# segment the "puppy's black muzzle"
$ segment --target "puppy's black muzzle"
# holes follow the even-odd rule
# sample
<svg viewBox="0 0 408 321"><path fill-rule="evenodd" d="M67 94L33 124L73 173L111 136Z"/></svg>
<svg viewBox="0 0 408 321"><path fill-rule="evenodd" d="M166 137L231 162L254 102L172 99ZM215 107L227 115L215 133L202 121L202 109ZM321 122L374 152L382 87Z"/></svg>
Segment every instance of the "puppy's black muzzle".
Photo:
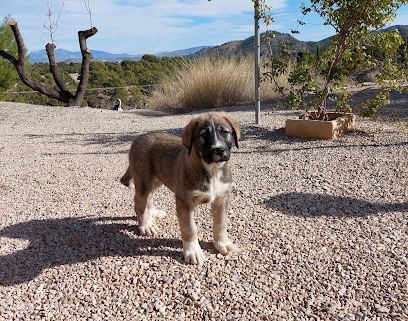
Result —
<svg viewBox="0 0 408 321"><path fill-rule="evenodd" d="M216 147L211 149L211 162L221 162L228 161L230 157L230 154L229 149L226 145L225 147Z"/></svg>
<svg viewBox="0 0 408 321"><path fill-rule="evenodd" d="M209 142L209 149L207 155L208 155L206 161L208 163L218 163L228 161L230 157L230 147L224 137L215 131L214 132Z"/></svg>

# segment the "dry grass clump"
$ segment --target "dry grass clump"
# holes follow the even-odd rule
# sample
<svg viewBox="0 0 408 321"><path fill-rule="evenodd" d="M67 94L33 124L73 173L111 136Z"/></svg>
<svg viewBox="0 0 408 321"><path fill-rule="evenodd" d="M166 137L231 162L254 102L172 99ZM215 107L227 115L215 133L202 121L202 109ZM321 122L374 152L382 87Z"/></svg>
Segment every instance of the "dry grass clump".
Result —
<svg viewBox="0 0 408 321"><path fill-rule="evenodd" d="M148 101L148 106L155 109L178 109L183 111L209 109L234 105L242 103L254 102L254 66L253 59L240 57L241 58L202 58L194 60L189 60L178 70L176 70L174 75L166 79L161 86L154 90ZM263 84L264 91L273 94L273 90L267 88L267 84Z"/></svg>

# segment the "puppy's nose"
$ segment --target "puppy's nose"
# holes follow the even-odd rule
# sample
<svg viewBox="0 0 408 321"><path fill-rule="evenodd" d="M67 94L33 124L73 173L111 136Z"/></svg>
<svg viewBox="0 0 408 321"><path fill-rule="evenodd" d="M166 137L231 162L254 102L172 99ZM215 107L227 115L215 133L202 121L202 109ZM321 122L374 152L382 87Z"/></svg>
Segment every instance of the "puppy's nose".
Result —
<svg viewBox="0 0 408 321"><path fill-rule="evenodd" d="M223 156L225 154L226 150L226 148L215 148L213 151L216 155L221 156Z"/></svg>

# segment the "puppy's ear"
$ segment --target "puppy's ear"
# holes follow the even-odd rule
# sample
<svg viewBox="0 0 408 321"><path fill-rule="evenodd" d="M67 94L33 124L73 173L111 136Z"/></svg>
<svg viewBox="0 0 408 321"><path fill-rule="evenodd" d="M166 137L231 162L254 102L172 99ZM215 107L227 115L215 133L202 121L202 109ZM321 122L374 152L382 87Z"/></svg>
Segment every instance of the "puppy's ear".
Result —
<svg viewBox="0 0 408 321"><path fill-rule="evenodd" d="M234 142L236 147L239 148L238 144L238 140L241 138L240 129L237 123L229 117L228 116L224 116L226 121L228 122L231 127L233 131Z"/></svg>
<svg viewBox="0 0 408 321"><path fill-rule="evenodd" d="M194 140L194 131L198 124L198 122L194 119L192 119L189 124L185 127L182 137L182 139L183 145L187 147L189 151L189 155L191 152Z"/></svg>

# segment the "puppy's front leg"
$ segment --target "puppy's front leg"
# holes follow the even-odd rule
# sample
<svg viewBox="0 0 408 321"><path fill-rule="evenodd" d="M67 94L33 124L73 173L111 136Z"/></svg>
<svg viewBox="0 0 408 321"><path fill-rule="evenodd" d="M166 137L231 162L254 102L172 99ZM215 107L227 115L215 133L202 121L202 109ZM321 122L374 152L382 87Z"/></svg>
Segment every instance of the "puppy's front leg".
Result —
<svg viewBox="0 0 408 321"><path fill-rule="evenodd" d="M235 253L239 251L239 250L228 237L227 228L228 221L228 217L229 193L227 193L222 197L217 197L211 205L213 220L213 230L214 246L222 255L226 255L230 253Z"/></svg>
<svg viewBox="0 0 408 321"><path fill-rule="evenodd" d="M205 257L199 244L198 239L198 230L196 225L194 221L193 209L187 204L183 201L177 198L176 201L176 207L177 215L179 223L183 245L183 249L184 261L191 264L197 264L201 265L204 261Z"/></svg>

